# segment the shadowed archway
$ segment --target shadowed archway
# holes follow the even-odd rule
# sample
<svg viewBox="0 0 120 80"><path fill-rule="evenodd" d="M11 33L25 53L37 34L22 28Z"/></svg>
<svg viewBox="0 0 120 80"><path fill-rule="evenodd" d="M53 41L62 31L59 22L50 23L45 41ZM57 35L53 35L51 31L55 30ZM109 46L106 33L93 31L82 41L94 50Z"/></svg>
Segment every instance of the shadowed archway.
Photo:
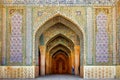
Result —
<svg viewBox="0 0 120 80"><path fill-rule="evenodd" d="M40 65L39 72L40 70L40 75L50 74L51 73L50 69L48 65L50 57L51 52L48 51L51 50L57 45L59 45L58 48L59 49L54 49L53 52L55 52L62 51L64 54L60 54L60 55L64 55L65 58L65 54L66 54L70 54L70 57L72 57L68 62L70 61L72 63L70 68L68 72L72 74L72 69L74 69L74 74L83 77L83 63L84 58L83 56L84 52L83 49L84 51L83 41L84 37L83 39L83 34L79 27L71 21L63 16L61 15L57 15L55 16L46 22L40 27L36 33L35 38L36 36L35 41L35 48L36 46L35 50L36 56L35 54L36 60L36 68L39 64ZM59 58L61 59L57 59L63 61L66 60L62 58L61 58ZM48 36L49 32L52 32L50 33L54 35L52 35ZM39 58L38 53L39 51L40 56ZM67 49L67 47L69 49L69 53ZM60 45L61 43L62 47ZM56 41L59 40L58 42ZM62 62L62 64L63 63L65 62ZM48 66L47 68L45 67ZM66 33L65 31L66 29ZM54 34L52 33L56 33ZM47 37L46 35L47 33ZM64 48L63 46L64 44ZM53 54L55 53L51 53ZM80 72L81 70L82 72ZM53 32L52 31L53 29ZM56 32L57 31L59 32ZM73 34L75 35L72 35ZM55 50L57 51L54 51Z"/></svg>

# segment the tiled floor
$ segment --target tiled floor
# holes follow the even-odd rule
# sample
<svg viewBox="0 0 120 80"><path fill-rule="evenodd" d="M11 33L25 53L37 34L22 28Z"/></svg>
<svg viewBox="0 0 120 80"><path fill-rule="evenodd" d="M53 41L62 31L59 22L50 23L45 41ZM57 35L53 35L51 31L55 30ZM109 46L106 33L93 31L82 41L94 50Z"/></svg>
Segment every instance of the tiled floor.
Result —
<svg viewBox="0 0 120 80"><path fill-rule="evenodd" d="M120 80L120 79L83 79L77 76L71 75L50 75L46 76L42 76L34 79L0 79L1 80Z"/></svg>

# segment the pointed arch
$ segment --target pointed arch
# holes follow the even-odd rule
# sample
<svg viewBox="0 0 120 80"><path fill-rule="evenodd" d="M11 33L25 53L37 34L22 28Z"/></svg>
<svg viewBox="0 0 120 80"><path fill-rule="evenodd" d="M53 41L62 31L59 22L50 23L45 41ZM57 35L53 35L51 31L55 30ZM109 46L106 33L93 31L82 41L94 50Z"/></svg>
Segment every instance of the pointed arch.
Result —
<svg viewBox="0 0 120 80"><path fill-rule="evenodd" d="M62 34L58 34L56 35L49 40L46 44L46 48L48 52L49 51L55 46L61 44L61 45L65 45L65 46L69 48L67 49L73 49L74 48L74 44L71 39L68 38ZM63 44L63 42L64 42L64 43ZM54 45L54 43L55 43L55 44ZM51 45L53 46L50 46Z"/></svg>
<svg viewBox="0 0 120 80"><path fill-rule="evenodd" d="M52 55L58 51L59 50L61 50L69 54L66 55L70 55L71 52L69 48L64 45L60 44L59 44L55 46L51 49L50 50L50 54Z"/></svg>
<svg viewBox="0 0 120 80"><path fill-rule="evenodd" d="M81 46L80 49L81 52L78 53L82 53L78 56L82 57L77 59L80 59L79 63L81 68L79 68L83 71L82 69L83 69L84 62L85 58L84 56L85 52L84 48L85 48L84 44L85 45L84 39L85 40L84 32L80 26L78 24L74 23L75 22L70 19L72 18L69 18L63 15L59 14L55 14L54 16L50 17L48 18L50 19L46 18L48 19L44 21L46 22L38 24L37 26L40 26L38 27L34 30L33 39L33 54L34 52L33 56L33 60L37 62L39 62L35 60L39 60L38 59L36 55L38 55L39 38L44 31L45 31L52 26L56 24L60 23L71 29L76 34L80 40L79 39L80 44L77 46ZM41 45L43 46L39 46L43 49L44 47L44 52L42 53L45 53L46 49L46 45ZM45 61L45 57L41 57L42 59L40 60L43 60L44 59ZM82 72L81 73L81 78L83 76L83 72ZM76 69L77 70L78 70L77 66ZM48 63L45 64L48 65ZM42 73L43 75L45 74L43 73ZM76 48L78 47L73 47ZM34 65L36 65L35 63Z"/></svg>
<svg viewBox="0 0 120 80"><path fill-rule="evenodd" d="M81 52L84 53L85 53L85 49L84 51L85 47L84 49L85 45L84 47L85 43L84 40L86 40L84 34L84 30L83 29L79 27L79 25L72 20L66 16L60 13L55 13L57 14L52 15L52 17L49 17L47 20L43 21L45 22L36 26L40 26L38 27L34 30L33 39L33 54L34 52L33 57L34 55L33 59L35 59L35 53L36 55L38 51L38 47L37 47L39 42L39 38L42 33L50 27L58 23L61 23L65 25L69 28L71 29L77 34L80 39L80 41L83 41L79 44L82 46L81 49L82 47ZM84 58L86 57L81 57ZM84 56L83 54L82 56Z"/></svg>
<svg viewBox="0 0 120 80"><path fill-rule="evenodd" d="M53 54L50 56L55 57L57 55L58 55L59 52L63 52L61 53L67 57L69 57L69 55L63 50L59 50L57 51Z"/></svg>
<svg viewBox="0 0 120 80"><path fill-rule="evenodd" d="M48 41L46 44L47 45L52 41L57 38L60 37L65 39L70 42L70 43L74 45L73 41L63 34L59 33L61 34L57 34L49 40Z"/></svg>

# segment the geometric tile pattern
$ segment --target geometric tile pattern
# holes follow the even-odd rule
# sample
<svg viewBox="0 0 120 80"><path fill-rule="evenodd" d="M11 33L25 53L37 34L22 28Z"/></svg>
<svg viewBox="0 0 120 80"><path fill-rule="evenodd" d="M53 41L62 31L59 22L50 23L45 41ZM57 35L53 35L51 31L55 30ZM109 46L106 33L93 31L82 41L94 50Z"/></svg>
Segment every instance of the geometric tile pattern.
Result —
<svg viewBox="0 0 120 80"><path fill-rule="evenodd" d="M19 66L21 67L17 66L9 66L11 67L4 66L0 66L0 78L34 78L34 73L35 67L33 66Z"/></svg>
<svg viewBox="0 0 120 80"><path fill-rule="evenodd" d="M120 79L120 66L116 66L116 78Z"/></svg>
<svg viewBox="0 0 120 80"><path fill-rule="evenodd" d="M11 31L10 44L10 62L22 62L22 16L19 14L17 13L13 15L11 19L11 25L12 23L11 27Z"/></svg>
<svg viewBox="0 0 120 80"><path fill-rule="evenodd" d="M96 62L100 62L105 63L103 62L108 62L108 54L109 56L108 52L109 54L108 49L108 35L106 29L107 20L107 16L103 13L102 13L98 14L98 15L96 19L98 20L96 20L97 24L97 28L96 41Z"/></svg>
<svg viewBox="0 0 120 80"><path fill-rule="evenodd" d="M30 3L34 4L32 3L39 4L73 4L86 3L90 4L91 3L97 3L101 4L102 2L102 4L107 3L112 3L116 1L114 0L33 0L35 1L31 0L4 0L5 3L26 3L26 2L30 4Z"/></svg>
<svg viewBox="0 0 120 80"><path fill-rule="evenodd" d="M101 79L102 78L106 79L109 78L107 79L114 78L115 78L116 72L116 67L114 66L84 66L84 72L85 70L84 77L86 79Z"/></svg>
<svg viewBox="0 0 120 80"><path fill-rule="evenodd" d="M120 64L120 19L119 17L118 24L117 31L118 37L117 35L118 39L118 53L117 56L118 54L117 59L117 63Z"/></svg>

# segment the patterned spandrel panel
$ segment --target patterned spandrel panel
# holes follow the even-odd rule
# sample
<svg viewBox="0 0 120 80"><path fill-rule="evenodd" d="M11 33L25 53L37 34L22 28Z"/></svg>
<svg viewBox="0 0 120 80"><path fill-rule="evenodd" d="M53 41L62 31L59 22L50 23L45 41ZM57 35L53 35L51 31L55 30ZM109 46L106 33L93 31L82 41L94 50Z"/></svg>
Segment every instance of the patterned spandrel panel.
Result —
<svg viewBox="0 0 120 80"><path fill-rule="evenodd" d="M97 28L96 41L96 62L103 62L101 63L105 62L108 62L108 54L109 56L108 52L109 54L108 49L108 34L106 30L107 18L107 17L104 13L100 13L100 15L99 13L96 19L97 24Z"/></svg>
<svg viewBox="0 0 120 80"><path fill-rule="evenodd" d="M11 21L11 32L10 45L10 62L22 62L22 32L21 34L22 28L22 16L20 14L16 13L12 16Z"/></svg>

